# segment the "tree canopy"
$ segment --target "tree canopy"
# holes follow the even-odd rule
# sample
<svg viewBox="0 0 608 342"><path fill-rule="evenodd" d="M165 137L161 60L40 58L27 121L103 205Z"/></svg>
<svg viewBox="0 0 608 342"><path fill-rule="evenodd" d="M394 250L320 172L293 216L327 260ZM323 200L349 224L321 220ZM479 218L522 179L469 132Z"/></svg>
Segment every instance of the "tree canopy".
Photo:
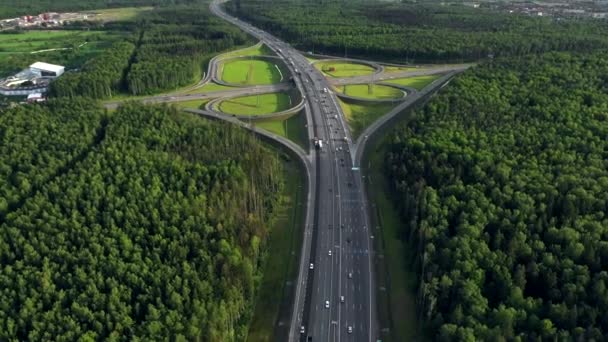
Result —
<svg viewBox="0 0 608 342"><path fill-rule="evenodd" d="M608 63L602 54L587 55L553 53L522 60L502 60L472 69L454 80L422 109L416 111L414 121L397 129L390 139L386 170L394 185L402 216L407 223L402 236L418 249L417 269L419 273L418 306L420 316L444 340L496 340L500 338L526 340L600 340L608 334L608 271L608 159L606 153L608 149Z"/></svg>
<svg viewBox="0 0 608 342"><path fill-rule="evenodd" d="M48 106L37 105L0 112L0 129L3 149L12 149L17 156L36 153L35 159L17 158L3 172L13 178L36 185L35 191L28 192L10 183L2 186L21 196L20 205L5 211L0 227L0 341L34 341L63 340L153 341L168 339L179 341L219 341L242 340L245 336L268 230L267 226L282 187L281 166L276 154L262 145L251 134L224 124L209 123L165 106L126 105L108 117L86 101L51 100ZM3 189L1 201L10 202ZM20 128L29 125L35 128L30 131Z"/></svg>
<svg viewBox="0 0 608 342"><path fill-rule="evenodd" d="M340 56L351 56L399 62L436 62L449 61L458 62L482 59L490 56L520 56L551 51L594 51L608 48L608 22L593 20L555 20L551 18L532 17L498 12L480 8L475 9L463 6L446 6L429 3L367 2L357 1L308 1L296 2L284 0L271 2L262 0L232 0L227 7L234 14L292 43L301 50Z"/></svg>

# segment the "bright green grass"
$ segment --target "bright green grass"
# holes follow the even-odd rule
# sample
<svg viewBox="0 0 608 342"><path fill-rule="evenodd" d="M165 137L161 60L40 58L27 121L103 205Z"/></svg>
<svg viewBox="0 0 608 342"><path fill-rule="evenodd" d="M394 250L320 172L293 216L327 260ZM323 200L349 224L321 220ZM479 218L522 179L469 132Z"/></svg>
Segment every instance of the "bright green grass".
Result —
<svg viewBox="0 0 608 342"><path fill-rule="evenodd" d="M233 60L222 63L221 77L224 82L236 84L251 85L265 85L278 83L284 80L287 75L282 74L274 63L263 60L255 60Z"/></svg>
<svg viewBox="0 0 608 342"><path fill-rule="evenodd" d="M279 314L287 315L289 310L289 299L293 292L291 287L285 285L287 281L292 281L297 278L298 266L298 257L300 249L302 233L305 195L304 186L304 176L301 169L292 161L284 162L284 169L285 185L281 196L282 200L281 205L278 209L276 219L272 222L269 240L269 252L264 264L264 275L257 295L255 309L249 328L247 342L278 341L280 336L274 336L274 325Z"/></svg>
<svg viewBox="0 0 608 342"><path fill-rule="evenodd" d="M354 84L350 85L346 85L338 87L337 89L345 94L350 96L363 98L370 99L401 99L404 95L402 91L398 89L391 87L382 85L374 84L370 85L366 84Z"/></svg>
<svg viewBox="0 0 608 342"><path fill-rule="evenodd" d="M384 66L384 72L391 73L396 72L411 71L420 70L420 69L415 67L397 66Z"/></svg>
<svg viewBox="0 0 608 342"><path fill-rule="evenodd" d="M325 61L327 62L314 63L315 67L326 75L337 78L352 77L356 76L369 75L374 73L375 69L367 65L348 62L338 61ZM332 67L335 71L330 71Z"/></svg>
<svg viewBox="0 0 608 342"><path fill-rule="evenodd" d="M441 77L443 75L428 75L424 76L418 76L414 77L402 78L384 81L388 83L413 87L418 90L422 89L431 83L435 80Z"/></svg>
<svg viewBox="0 0 608 342"><path fill-rule="evenodd" d="M304 150L308 150L306 120L303 113L299 113L286 119L280 119L255 123L257 127L262 128L291 140L302 147Z"/></svg>
<svg viewBox="0 0 608 342"><path fill-rule="evenodd" d="M203 109L204 105L210 101L209 99L206 99L202 100L196 100L177 102L173 104L175 104L180 108L182 108Z"/></svg>
<svg viewBox="0 0 608 342"><path fill-rule="evenodd" d="M273 93L247 96L235 98L223 101L219 105L220 111L230 114L243 115L260 115L273 113L286 110L292 107L291 98L286 92L279 92L277 93Z"/></svg>
<svg viewBox="0 0 608 342"><path fill-rule="evenodd" d="M153 7L125 7L121 8L103 9L82 12L80 13L94 14L94 16L87 18L90 20L101 21L105 22L114 21L130 21L136 18L140 14L144 12L149 11L153 9Z"/></svg>
<svg viewBox="0 0 608 342"><path fill-rule="evenodd" d="M379 226L380 230L376 232L378 238L374 239L377 253L384 255L383 261L377 265L377 287L387 289L383 291L378 291L379 317L383 323L382 327L390 327L390 336L382 335L382 341L424 341L417 319L416 308L416 286L418 282L416 273L411 269L415 256L412 252L415 249L406 242L402 241L404 223L401 219L395 206L389 197L393 190L389 186L389 181L383 172L384 160L386 153L386 144L381 143L379 147L375 146L366 154L367 176L367 189L370 196L371 206L374 212L372 216L373 226ZM388 309L392 318L392 324L389 324Z"/></svg>
<svg viewBox="0 0 608 342"><path fill-rule="evenodd" d="M338 99L346 118L352 135L355 140L363 130L372 123L395 107L396 105L392 103L378 103L360 104L348 103L340 99Z"/></svg>

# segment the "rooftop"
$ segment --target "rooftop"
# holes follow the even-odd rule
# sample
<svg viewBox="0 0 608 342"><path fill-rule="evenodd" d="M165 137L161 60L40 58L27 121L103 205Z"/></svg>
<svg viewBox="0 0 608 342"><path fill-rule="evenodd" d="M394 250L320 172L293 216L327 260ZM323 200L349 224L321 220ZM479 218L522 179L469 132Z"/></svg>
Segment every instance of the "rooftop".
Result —
<svg viewBox="0 0 608 342"><path fill-rule="evenodd" d="M57 65L41 62L37 62L29 66L31 68L43 70L54 72L59 72L63 71L64 67L59 65Z"/></svg>

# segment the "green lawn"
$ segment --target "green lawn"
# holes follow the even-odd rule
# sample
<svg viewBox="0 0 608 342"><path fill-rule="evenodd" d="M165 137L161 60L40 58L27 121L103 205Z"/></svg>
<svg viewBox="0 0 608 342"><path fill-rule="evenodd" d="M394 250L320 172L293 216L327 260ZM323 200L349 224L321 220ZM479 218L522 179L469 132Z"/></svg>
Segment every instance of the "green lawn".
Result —
<svg viewBox="0 0 608 342"><path fill-rule="evenodd" d="M374 73L375 69L367 65L341 61L327 61L325 62L315 63L314 66L328 76L338 78L351 77L365 75L369 75Z"/></svg>
<svg viewBox="0 0 608 342"><path fill-rule="evenodd" d="M206 99L202 100L197 100L187 101L177 102L173 103L175 104L180 108L182 108L203 109L204 105L210 101L209 99Z"/></svg>
<svg viewBox="0 0 608 342"><path fill-rule="evenodd" d="M256 123L257 126L289 139L301 146L304 150L308 150L308 143L306 123L305 117L303 113L299 113L286 119L280 119Z"/></svg>
<svg viewBox="0 0 608 342"><path fill-rule="evenodd" d="M403 229L404 225L390 196L392 190L389 181L383 173L384 158L386 154L385 145L381 143L366 154L366 160L367 188L373 213L372 216L373 226L380 226L380 231L376 230L375 249L378 254L383 254L383 261L376 266L377 278L377 288L386 290L378 290L379 319L383 322L381 328L390 327L390 335L381 335L382 341L421 341L425 340L417 320L416 307L416 288L418 281L416 273L412 268L415 256L412 252L415 249L400 239L404 236Z"/></svg>
<svg viewBox="0 0 608 342"><path fill-rule="evenodd" d="M80 13L93 14L94 16L87 18L90 20L107 22L114 21L131 21L137 17L141 13L152 10L154 7L123 7L121 8L103 9L88 11L84 11Z"/></svg>
<svg viewBox="0 0 608 342"><path fill-rule="evenodd" d="M289 109L295 104L291 104L291 98L286 92L280 92L276 93L273 93L247 96L235 98L223 101L219 104L219 110L227 114L246 115L260 115L273 113Z"/></svg>
<svg viewBox="0 0 608 342"><path fill-rule="evenodd" d="M383 115L387 113L397 105L390 103L379 103L359 104L349 103L339 99L338 100L345 115L353 137L355 140L365 128Z"/></svg>
<svg viewBox="0 0 608 342"><path fill-rule="evenodd" d="M398 99L403 98L404 94L401 90L391 87L382 85L374 84L369 85L367 84L354 84L350 85L346 85L338 87L337 89L346 95L363 98L370 99Z"/></svg>
<svg viewBox="0 0 608 342"><path fill-rule="evenodd" d="M441 77L443 75L428 75L426 76L420 76L404 78L395 79L384 81L388 83L413 87L418 90L421 90L435 80Z"/></svg>
<svg viewBox="0 0 608 342"><path fill-rule="evenodd" d="M236 84L251 85L265 85L278 83L284 81L288 74L283 74L283 70L279 71L278 66L274 63L269 61L252 59L250 60L233 60L222 63L221 68L221 78L224 82Z"/></svg>
<svg viewBox="0 0 608 342"><path fill-rule="evenodd" d="M267 257L264 264L264 275L257 296L253 317L249 327L247 341L252 342L280 341L279 336L274 336L274 325L279 315L289 317L289 299L293 293L293 286L286 286L286 281L294 282L297 278L299 254L301 243L303 225L305 197L304 176L301 169L292 161L285 161L284 165L285 185L282 195L282 204L277 213L277 217L272 225L269 241Z"/></svg>

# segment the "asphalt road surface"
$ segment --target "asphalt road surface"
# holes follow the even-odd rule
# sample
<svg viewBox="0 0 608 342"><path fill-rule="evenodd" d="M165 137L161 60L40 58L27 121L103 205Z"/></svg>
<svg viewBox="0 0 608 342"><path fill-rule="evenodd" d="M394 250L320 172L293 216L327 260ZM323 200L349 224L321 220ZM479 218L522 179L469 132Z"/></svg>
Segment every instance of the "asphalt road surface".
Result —
<svg viewBox="0 0 608 342"><path fill-rule="evenodd" d="M313 152L311 163L316 184L313 222L306 227L310 237L310 258L303 258L300 270L305 272L298 282L289 340L328 341L376 341L377 327L373 287L371 237L361 178L358 170L354 169L350 151L352 144L344 116L326 79L297 50L269 34L226 14L221 8L219 1L214 1L211 6L212 12L255 36L276 52L285 62L294 75L294 80L307 99L306 107L309 127L314 137L323 140L323 149ZM304 333L299 332L304 326Z"/></svg>

